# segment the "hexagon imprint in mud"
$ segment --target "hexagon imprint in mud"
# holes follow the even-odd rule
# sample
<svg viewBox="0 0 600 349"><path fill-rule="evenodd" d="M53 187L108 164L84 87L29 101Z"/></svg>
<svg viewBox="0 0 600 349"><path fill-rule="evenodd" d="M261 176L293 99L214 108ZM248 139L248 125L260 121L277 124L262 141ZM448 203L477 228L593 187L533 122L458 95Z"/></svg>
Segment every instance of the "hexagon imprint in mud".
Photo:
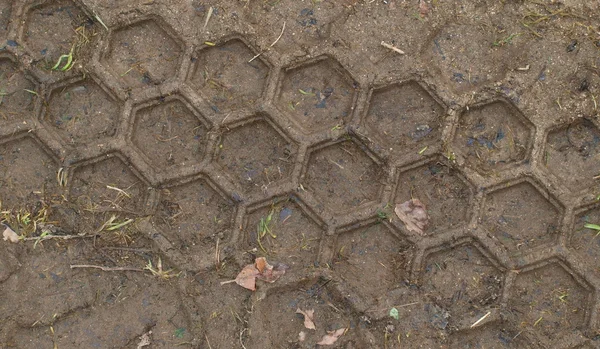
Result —
<svg viewBox="0 0 600 349"><path fill-rule="evenodd" d="M112 136L116 133L117 125L120 115L120 103L93 79L88 78L65 86L58 86L53 89L48 100L43 120L53 127L67 144L78 145L89 144L102 138Z"/></svg>
<svg viewBox="0 0 600 349"><path fill-rule="evenodd" d="M468 221L470 213L473 191L472 187L460 173L449 166L442 159L435 159L423 165L403 170L400 174L394 199L395 204L400 204L415 198L420 200L426 207L429 218L429 225L423 230L426 233L459 227Z"/></svg>
<svg viewBox="0 0 600 349"><path fill-rule="evenodd" d="M259 207L249 211L244 222L244 226L247 242L251 248L257 248L259 255L263 255L289 265L292 271L314 267L317 260L321 238L324 233L323 223L317 219L306 209L304 204L295 196L287 196L264 203Z"/></svg>
<svg viewBox="0 0 600 349"><path fill-rule="evenodd" d="M417 151L425 145L441 140L441 125L443 121L444 109L421 85L414 81L401 83L374 90L370 99L369 109L366 118L366 127L385 142L386 146L398 152L410 152Z"/></svg>
<svg viewBox="0 0 600 349"><path fill-rule="evenodd" d="M31 137L24 137L19 139L0 144L0 197L3 207L15 207L28 203L32 203L31 196L33 193L48 195L57 187L56 174L58 169L58 165L47 150Z"/></svg>
<svg viewBox="0 0 600 349"><path fill-rule="evenodd" d="M27 14L23 32L23 38L25 46L30 50L35 62L39 62L42 68L51 68L58 60L59 56L69 54L74 44L78 42L83 37L79 35L89 36L91 31L93 31L94 22L71 0L59 0L57 1L49 1L39 6L32 7Z"/></svg>
<svg viewBox="0 0 600 349"><path fill-rule="evenodd" d="M570 241L570 248L579 256L581 261L587 265L586 271L600 277L600 237L594 225L600 225L600 207L593 207L577 215L575 219L573 230Z"/></svg>
<svg viewBox="0 0 600 349"><path fill-rule="evenodd" d="M171 99L163 103L147 106L135 111L135 117L132 141L159 170L174 166L182 166L200 162L205 152L207 127L205 120L186 103L179 99Z"/></svg>
<svg viewBox="0 0 600 349"><path fill-rule="evenodd" d="M70 200L75 206L76 210L83 213L74 223L77 232L83 232L96 231L112 214L130 218L143 214L147 193L148 186L145 181L137 176L119 156L113 154L101 160L80 166L75 169L70 183Z"/></svg>
<svg viewBox="0 0 600 349"><path fill-rule="evenodd" d="M558 229L563 211L554 204L529 181L525 181L503 188L498 189L486 195L482 216L482 226L515 255L527 252L530 248L554 242L559 233Z"/></svg>
<svg viewBox="0 0 600 349"><path fill-rule="evenodd" d="M347 307L341 304L336 294L329 289L328 281L320 279L316 280L310 280L281 289L276 288L268 290L265 298L255 304L248 323L248 340L245 345L248 349L269 348L311 348L320 347L315 344L328 332L343 328L348 329L335 343L336 347L345 348L367 348L360 339L362 338L358 324L358 319L353 318ZM297 309L306 310L314 310L314 322L317 330L305 330L303 317L299 314L295 314ZM302 330L306 335L304 341L299 341L299 334ZM289 324L284 327L280 324Z"/></svg>
<svg viewBox="0 0 600 349"><path fill-rule="evenodd" d="M514 322L521 324L521 329L533 332L547 340L552 340L583 330L586 325L588 312L590 308L590 294L589 287L583 284L572 276L566 267L561 262L552 262L552 263L518 274L512 288L508 303L510 314L515 317Z"/></svg>
<svg viewBox="0 0 600 349"><path fill-rule="evenodd" d="M306 64L297 68L287 70L282 81L277 103L278 107L287 114L306 131L313 132L344 124L351 112L355 94L355 82L339 63L331 58L325 58L315 62Z"/></svg>
<svg viewBox="0 0 600 349"><path fill-rule="evenodd" d="M340 233L336 239L332 269L362 298L359 302L384 304L387 299L387 293L404 282L407 278L407 269L412 257L410 242L398 236L387 224L376 221L366 226Z"/></svg>
<svg viewBox="0 0 600 349"><path fill-rule="evenodd" d="M453 142L453 149L465 157L466 161L479 171L484 172L496 171L508 164L523 161L529 156L533 126L519 111L507 102L501 100L470 108L462 113Z"/></svg>
<svg viewBox="0 0 600 349"><path fill-rule="evenodd" d="M580 119L564 127L550 132L547 137L544 158L544 165L564 183L572 190L576 191L589 188L599 183L593 178L600 173L600 161L598 161L600 154L600 132L596 126L588 119Z"/></svg>
<svg viewBox="0 0 600 349"><path fill-rule="evenodd" d="M6 57L0 57L0 123L8 121L19 121L26 118L32 118L36 116L33 114L37 90L36 84L29 79L23 72L19 70L15 63L10 59Z"/></svg>
<svg viewBox="0 0 600 349"><path fill-rule="evenodd" d="M116 30L111 36L108 51L103 53L101 61L110 73L126 88L135 88L147 85L157 85L176 77L181 63L183 48L176 38L160 27L156 19L147 19Z"/></svg>
<svg viewBox="0 0 600 349"><path fill-rule="evenodd" d="M211 104L216 111L225 111L253 105L262 95L269 72L269 68L260 57L249 62L255 55L253 51L239 39L233 39L221 45L200 50L197 54L192 71L188 79L193 88L199 91L202 96Z"/></svg>
<svg viewBox="0 0 600 349"><path fill-rule="evenodd" d="M193 260L205 260L204 263L191 263L197 265L206 265L206 260L213 261L214 250L216 241L227 242L230 238L232 219L235 209L234 204L210 182L203 177L186 183L163 189L154 222L162 228L162 232L168 240L189 258Z"/></svg>
<svg viewBox="0 0 600 349"><path fill-rule="evenodd" d="M266 116L260 116L247 122L229 128L221 137L215 161L238 182L245 192L258 192L265 186L285 180L289 180L298 149L297 145L290 140L272 124Z"/></svg>
<svg viewBox="0 0 600 349"><path fill-rule="evenodd" d="M313 150L309 156L304 181L304 187L311 192L322 201L325 207L337 213L341 213L378 199L382 186L381 182L383 173L379 165L370 157L351 139L328 145L322 148Z"/></svg>
<svg viewBox="0 0 600 349"><path fill-rule="evenodd" d="M502 292L503 282L502 272L491 259L482 252L478 246L472 243L465 243L450 249L434 252L424 257L424 270L422 276L422 288L424 293L428 295L432 303L446 311L449 318L440 317L434 325L439 328L444 328L449 324L453 327L462 327L466 324L470 325L485 314L489 309L497 306Z"/></svg>

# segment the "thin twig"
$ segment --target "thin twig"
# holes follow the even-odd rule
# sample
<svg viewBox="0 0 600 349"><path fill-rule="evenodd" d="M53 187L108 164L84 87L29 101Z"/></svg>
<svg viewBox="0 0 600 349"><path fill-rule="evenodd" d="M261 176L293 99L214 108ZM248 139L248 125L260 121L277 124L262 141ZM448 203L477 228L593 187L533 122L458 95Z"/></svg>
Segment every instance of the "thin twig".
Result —
<svg viewBox="0 0 600 349"><path fill-rule="evenodd" d="M285 30L286 26L286 22L284 22L282 28L280 35L277 38L267 49L259 53L250 59L248 62L249 63L256 59L257 58L265 52L266 52L272 48L281 38Z"/></svg>
<svg viewBox="0 0 600 349"><path fill-rule="evenodd" d="M381 45L386 48L391 50L399 54L400 54L404 55L405 53L404 51L398 48L393 45L386 43L383 41L381 41Z"/></svg>
<svg viewBox="0 0 600 349"><path fill-rule="evenodd" d="M103 271L129 271L144 272L144 269L128 267L107 267L95 265L70 265L71 270L72 269L79 268L90 268L99 269Z"/></svg>
<svg viewBox="0 0 600 349"><path fill-rule="evenodd" d="M205 29L206 28L211 17L213 13L214 9L213 7L210 7L207 13L207 14L204 25L203 29Z"/></svg>
<svg viewBox="0 0 600 349"><path fill-rule="evenodd" d="M491 311L489 311L478 320L470 326L470 328L474 328L475 327L479 324L491 314Z"/></svg>
<svg viewBox="0 0 600 349"><path fill-rule="evenodd" d="M242 337L244 332L249 329L245 328L240 332L240 338L239 336L240 343L243 348L243 349L247 349L243 343Z"/></svg>

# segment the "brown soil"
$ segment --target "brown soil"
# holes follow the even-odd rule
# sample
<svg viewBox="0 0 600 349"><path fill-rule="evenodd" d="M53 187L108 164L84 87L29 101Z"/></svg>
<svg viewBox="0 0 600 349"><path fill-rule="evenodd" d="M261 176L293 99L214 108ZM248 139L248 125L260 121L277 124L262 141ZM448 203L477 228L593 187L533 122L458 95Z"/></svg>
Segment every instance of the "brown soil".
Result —
<svg viewBox="0 0 600 349"><path fill-rule="evenodd" d="M21 241L0 240L0 348L316 348L327 333L343 329L333 348L527 348L588 349L600 347L600 118L600 4L593 1L298 0L182 1L0 0L0 232L16 232ZM284 275L273 283L258 281L255 293L230 281L258 256L288 267ZM416 221L422 229L399 218L394 209L404 203L427 216ZM299 310L314 310L315 329L306 329Z"/></svg>

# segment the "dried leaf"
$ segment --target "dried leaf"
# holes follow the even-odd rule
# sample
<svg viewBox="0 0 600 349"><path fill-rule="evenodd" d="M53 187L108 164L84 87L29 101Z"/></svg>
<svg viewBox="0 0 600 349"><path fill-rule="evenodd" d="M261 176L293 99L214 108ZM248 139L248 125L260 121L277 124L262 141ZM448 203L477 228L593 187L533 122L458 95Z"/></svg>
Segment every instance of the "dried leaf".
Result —
<svg viewBox="0 0 600 349"><path fill-rule="evenodd" d="M9 241L14 243L18 243L19 241L19 235L14 232L11 228L6 225L2 224L0 224L0 228L3 227L4 227L3 236L3 240L5 241Z"/></svg>
<svg viewBox="0 0 600 349"><path fill-rule="evenodd" d="M314 309L310 309L304 311L299 308L295 312L301 314L304 316L304 326L308 329L316 330L316 327L314 323Z"/></svg>
<svg viewBox="0 0 600 349"><path fill-rule="evenodd" d="M141 349L144 347L151 345L151 341L150 336L152 333L152 331L148 331L150 332L145 333L140 337L140 341L137 346L137 349Z"/></svg>
<svg viewBox="0 0 600 349"><path fill-rule="evenodd" d="M328 331L328 334L324 335L321 340L316 344L321 345L333 345L339 338L341 336L346 332L347 328L340 328L340 329L333 331Z"/></svg>
<svg viewBox="0 0 600 349"><path fill-rule="evenodd" d="M265 258L264 257L260 257L255 259L255 263L256 267L259 272L259 273L263 273L263 272L265 268L268 264Z"/></svg>
<svg viewBox="0 0 600 349"><path fill-rule="evenodd" d="M256 291L256 278L266 282L273 283L283 275L288 268L286 264L276 263L274 267L268 263L264 257L255 258L255 263L253 264L246 265L238 275L235 280L232 280L221 282L221 285L234 282L243 287L253 291Z"/></svg>
<svg viewBox="0 0 600 349"><path fill-rule="evenodd" d="M250 290L255 291L256 289L256 278L260 273L254 264L249 264L244 267L240 273L236 276L235 282L239 285Z"/></svg>
<svg viewBox="0 0 600 349"><path fill-rule="evenodd" d="M266 261L264 257L260 257L256 259L257 270L259 270L259 275L257 275L257 278L263 281L267 282L272 283L279 279L280 277L284 275L286 271L289 267L285 264L277 263L273 266ZM261 272L258 267L259 263L261 266L264 260L264 266Z"/></svg>
<svg viewBox="0 0 600 349"><path fill-rule="evenodd" d="M418 199L412 199L401 204L397 204L395 208L395 212L399 219L405 224L406 228L410 231L415 232L421 235L425 235L424 231L427 227L429 222L429 218L426 210L426 206Z"/></svg>
<svg viewBox="0 0 600 349"><path fill-rule="evenodd" d="M422 18L426 17L429 11L429 6L425 0L420 0L419 3L419 11L420 15Z"/></svg>

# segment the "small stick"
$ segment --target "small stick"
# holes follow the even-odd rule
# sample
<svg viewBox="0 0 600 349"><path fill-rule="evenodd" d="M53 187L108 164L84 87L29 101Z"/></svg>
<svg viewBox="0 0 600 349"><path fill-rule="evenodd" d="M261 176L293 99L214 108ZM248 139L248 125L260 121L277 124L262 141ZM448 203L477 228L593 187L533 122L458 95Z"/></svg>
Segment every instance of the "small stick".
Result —
<svg viewBox="0 0 600 349"><path fill-rule="evenodd" d="M474 323L470 326L470 328L474 328L475 327L479 324L491 314L491 311L488 311L487 313Z"/></svg>
<svg viewBox="0 0 600 349"><path fill-rule="evenodd" d="M381 43L382 46L395 52L399 54L405 55L405 52L398 48L394 46L383 41Z"/></svg>
<svg viewBox="0 0 600 349"><path fill-rule="evenodd" d="M90 268L99 269L103 271L129 271L144 272L144 270L143 269L128 267L107 267L95 265L70 265L71 270L72 269L79 268Z"/></svg>
<svg viewBox="0 0 600 349"><path fill-rule="evenodd" d="M285 30L286 26L286 22L284 22L282 28L280 35L277 38L267 49L259 53L253 57L247 62L250 63L257 58L262 54L267 51L271 49L281 38Z"/></svg>
<svg viewBox="0 0 600 349"><path fill-rule="evenodd" d="M207 14L204 25L203 29L205 29L207 26L210 19L212 15L214 10L213 7L210 7L207 13Z"/></svg>
<svg viewBox="0 0 600 349"><path fill-rule="evenodd" d="M27 237L22 239L25 241L43 241L51 239L59 239L66 240L78 238L92 238L96 236L94 235L45 235L47 236L33 237Z"/></svg>

